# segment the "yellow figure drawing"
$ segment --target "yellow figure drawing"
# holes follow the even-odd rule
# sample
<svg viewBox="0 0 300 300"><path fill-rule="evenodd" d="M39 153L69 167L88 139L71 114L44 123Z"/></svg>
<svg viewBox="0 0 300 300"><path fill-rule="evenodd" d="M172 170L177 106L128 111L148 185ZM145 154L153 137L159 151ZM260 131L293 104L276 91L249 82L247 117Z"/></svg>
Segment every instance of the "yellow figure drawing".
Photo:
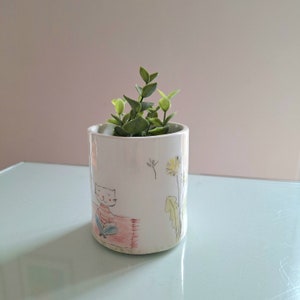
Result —
<svg viewBox="0 0 300 300"><path fill-rule="evenodd" d="M182 226L182 213L181 204L183 199L181 194L183 182L183 176L181 168L181 161L179 155L168 160L167 164L166 169L167 174L171 176L176 177L177 191L177 196L171 195L166 198L165 207L165 211L169 214L169 218L176 235L176 240L179 240L181 236Z"/></svg>

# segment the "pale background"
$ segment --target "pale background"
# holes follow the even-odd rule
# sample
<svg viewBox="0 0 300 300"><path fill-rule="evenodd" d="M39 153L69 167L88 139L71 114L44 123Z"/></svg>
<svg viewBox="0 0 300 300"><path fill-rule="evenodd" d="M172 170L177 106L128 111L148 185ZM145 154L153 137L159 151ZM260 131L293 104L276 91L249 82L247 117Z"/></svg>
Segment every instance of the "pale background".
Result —
<svg viewBox="0 0 300 300"><path fill-rule="evenodd" d="M222 0L119 0L0 0L0 169L20 161L78 164L88 164L88 147L86 129L89 125L105 121L111 112L110 99L124 95L135 96L134 84L138 82L138 69L141 64L151 72L160 71L160 88L168 92L178 87L182 90L173 103L173 109L178 112L176 121L186 123L190 128L190 173L300 180L300 1L284 0Z"/></svg>

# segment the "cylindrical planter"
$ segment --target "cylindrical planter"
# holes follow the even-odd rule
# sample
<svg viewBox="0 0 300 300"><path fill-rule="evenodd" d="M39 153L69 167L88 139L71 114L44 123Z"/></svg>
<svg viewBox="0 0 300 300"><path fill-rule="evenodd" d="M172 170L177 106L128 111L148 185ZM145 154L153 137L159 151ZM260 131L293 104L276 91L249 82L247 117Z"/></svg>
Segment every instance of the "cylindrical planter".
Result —
<svg viewBox="0 0 300 300"><path fill-rule="evenodd" d="M170 133L163 135L143 137L118 137L112 135L113 128L111 124L95 125L88 129L90 148L90 159L92 206L92 232L95 239L102 245L119 252L131 254L147 254L167 250L178 244L185 235L187 227L187 213L186 208L189 144L189 130L185 125L173 123L170 126Z"/></svg>

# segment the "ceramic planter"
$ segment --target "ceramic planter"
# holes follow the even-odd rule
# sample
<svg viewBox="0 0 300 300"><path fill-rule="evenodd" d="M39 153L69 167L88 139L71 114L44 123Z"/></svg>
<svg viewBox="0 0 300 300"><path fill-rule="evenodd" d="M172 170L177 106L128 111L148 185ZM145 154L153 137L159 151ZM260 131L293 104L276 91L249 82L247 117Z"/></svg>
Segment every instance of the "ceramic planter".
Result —
<svg viewBox="0 0 300 300"><path fill-rule="evenodd" d="M113 125L108 124L91 126L88 130L90 150L91 191L92 195L92 232L95 239L102 245L119 252L131 254L147 254L167 250L178 244L185 235L187 227L186 198L187 194L189 129L184 125L171 123L169 134L147 137L120 137L112 136Z"/></svg>

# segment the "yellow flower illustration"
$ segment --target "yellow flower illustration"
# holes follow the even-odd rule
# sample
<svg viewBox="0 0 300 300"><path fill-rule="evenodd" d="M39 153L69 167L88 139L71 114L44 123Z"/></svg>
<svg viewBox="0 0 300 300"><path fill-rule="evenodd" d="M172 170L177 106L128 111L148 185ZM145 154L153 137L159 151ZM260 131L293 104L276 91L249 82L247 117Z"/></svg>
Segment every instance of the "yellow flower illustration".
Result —
<svg viewBox="0 0 300 300"><path fill-rule="evenodd" d="M176 239L179 240L180 236L181 228L180 211L179 209L177 200L175 196L169 196L166 198L165 207L165 212L169 214L169 218L171 222L172 226L175 231L176 235Z"/></svg>
<svg viewBox="0 0 300 300"><path fill-rule="evenodd" d="M177 176L178 174L180 164L180 160L178 156L177 156L173 158L172 158L167 162L167 166L166 168L167 174L173 176Z"/></svg>
<svg viewBox="0 0 300 300"><path fill-rule="evenodd" d="M177 196L172 195L167 197L165 206L165 210L169 215L169 217L176 235L176 239L179 240L181 235L182 229L182 200L183 195L181 194L183 183L184 177L183 171L181 168L181 160L179 155L168 160L167 164L166 169L167 174L172 176L176 178L177 192Z"/></svg>

